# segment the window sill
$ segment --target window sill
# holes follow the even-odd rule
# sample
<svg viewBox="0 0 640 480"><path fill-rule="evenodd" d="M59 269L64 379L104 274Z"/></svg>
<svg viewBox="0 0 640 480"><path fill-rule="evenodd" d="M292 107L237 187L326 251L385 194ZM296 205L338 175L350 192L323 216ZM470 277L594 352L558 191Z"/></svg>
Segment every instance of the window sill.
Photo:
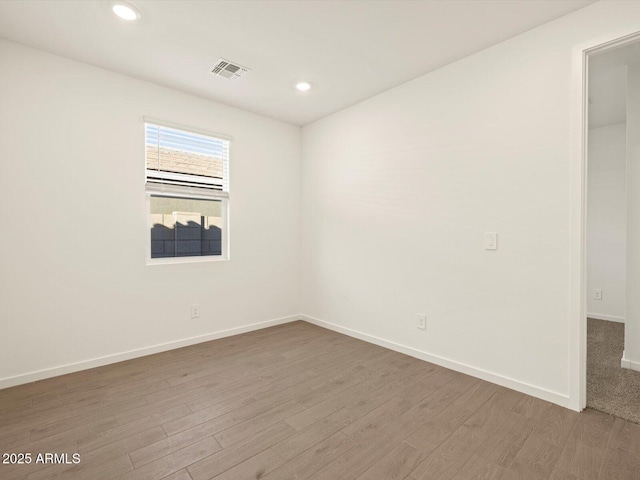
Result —
<svg viewBox="0 0 640 480"><path fill-rule="evenodd" d="M157 265L183 264L190 263L202 263L217 262L228 261L230 258L223 256L217 256L211 255L212 256L177 257L155 258L147 258L146 265L150 266Z"/></svg>

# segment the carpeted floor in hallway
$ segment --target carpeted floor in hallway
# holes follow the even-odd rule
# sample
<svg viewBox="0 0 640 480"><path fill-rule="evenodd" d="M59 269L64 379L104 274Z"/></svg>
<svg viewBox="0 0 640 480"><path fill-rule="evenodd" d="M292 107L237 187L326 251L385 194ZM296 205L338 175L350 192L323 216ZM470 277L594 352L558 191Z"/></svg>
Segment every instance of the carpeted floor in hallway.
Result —
<svg viewBox="0 0 640 480"><path fill-rule="evenodd" d="M587 406L594 409L640 424L640 372L620 368L620 362L624 348L624 324L592 319L588 319L587 335L588 339L587 362Z"/></svg>

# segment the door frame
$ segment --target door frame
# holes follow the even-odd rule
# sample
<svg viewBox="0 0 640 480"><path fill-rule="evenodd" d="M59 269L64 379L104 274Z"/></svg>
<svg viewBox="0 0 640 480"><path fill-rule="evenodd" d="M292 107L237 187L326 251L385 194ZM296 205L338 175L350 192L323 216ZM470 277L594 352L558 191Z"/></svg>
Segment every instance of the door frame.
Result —
<svg viewBox="0 0 640 480"><path fill-rule="evenodd" d="M570 251L571 259L570 298L570 351L569 368L570 374L569 397L569 407L577 411L582 411L587 405L587 379L586 375L587 357L587 316L586 255L587 251L586 238L587 204L588 106L588 58L590 54L599 53L631 43L640 41L640 30L624 30L591 40L575 47L572 53L571 114L571 243Z"/></svg>

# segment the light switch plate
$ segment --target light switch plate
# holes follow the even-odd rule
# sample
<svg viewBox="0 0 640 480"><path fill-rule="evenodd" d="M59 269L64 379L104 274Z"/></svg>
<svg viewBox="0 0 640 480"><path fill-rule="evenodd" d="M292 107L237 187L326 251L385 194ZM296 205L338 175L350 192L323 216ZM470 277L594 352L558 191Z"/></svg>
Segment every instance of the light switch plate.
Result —
<svg viewBox="0 0 640 480"><path fill-rule="evenodd" d="M485 250L497 250L498 234L494 232L485 232Z"/></svg>

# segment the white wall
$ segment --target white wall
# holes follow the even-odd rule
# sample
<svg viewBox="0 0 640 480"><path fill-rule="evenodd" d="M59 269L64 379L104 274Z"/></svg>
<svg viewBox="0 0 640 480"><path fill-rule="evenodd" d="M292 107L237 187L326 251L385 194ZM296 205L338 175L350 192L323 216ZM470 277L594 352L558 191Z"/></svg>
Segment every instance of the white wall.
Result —
<svg viewBox="0 0 640 480"><path fill-rule="evenodd" d="M589 317L614 321L624 322L626 306L625 292L626 288L626 258L627 240L626 223L627 219L626 196L626 123L620 123L589 130L588 161L587 280L587 309ZM603 290L602 300L595 300L594 295L595 288Z"/></svg>
<svg viewBox="0 0 640 480"><path fill-rule="evenodd" d="M573 47L629 27L640 30L640 2L600 2L346 109L303 128L303 312L316 321L493 380L564 405L577 405L577 399L570 399L570 176L571 90ZM498 251L484 251L483 232L499 232ZM415 328L417 311L428 314L427 332Z"/></svg>
<svg viewBox="0 0 640 480"><path fill-rule="evenodd" d="M117 356L95 362L89 360L140 349L148 354L148 347L247 326L299 313L299 226L300 128L8 42L0 41L0 222L0 387L129 356ZM145 266L145 254L149 236L144 188L144 115L233 136L230 185L231 260L227 262ZM201 305L201 319L190 320L190 304ZM34 373L56 367L64 367L47 372Z"/></svg>
<svg viewBox="0 0 640 480"><path fill-rule="evenodd" d="M628 177L627 188L627 256L628 260L627 269L627 321L625 327L625 351L621 366L640 371L640 63L628 66L627 101L627 173Z"/></svg>

